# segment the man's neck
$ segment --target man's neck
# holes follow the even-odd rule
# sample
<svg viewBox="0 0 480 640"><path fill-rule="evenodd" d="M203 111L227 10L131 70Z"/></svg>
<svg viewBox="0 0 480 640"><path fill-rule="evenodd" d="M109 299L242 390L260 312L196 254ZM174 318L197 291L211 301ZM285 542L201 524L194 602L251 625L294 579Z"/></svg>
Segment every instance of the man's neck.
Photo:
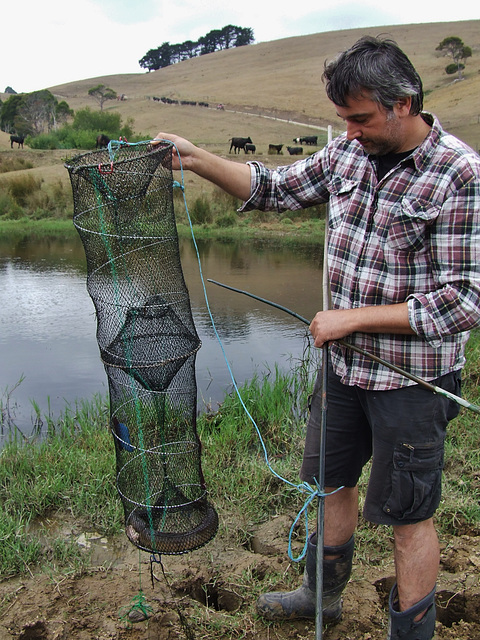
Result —
<svg viewBox="0 0 480 640"><path fill-rule="evenodd" d="M396 151L401 153L415 148L421 144L429 134L431 128L425 121L420 114L416 116L412 116L405 124L405 138L401 148Z"/></svg>

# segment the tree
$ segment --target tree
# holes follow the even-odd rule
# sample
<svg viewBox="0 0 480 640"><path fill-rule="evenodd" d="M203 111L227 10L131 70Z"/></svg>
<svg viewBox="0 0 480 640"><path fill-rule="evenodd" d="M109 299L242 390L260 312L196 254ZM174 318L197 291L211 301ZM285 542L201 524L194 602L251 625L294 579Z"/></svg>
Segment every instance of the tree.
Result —
<svg viewBox="0 0 480 640"><path fill-rule="evenodd" d="M445 68L446 73L449 74L458 73L458 79L462 79L465 66L466 59L472 56L472 49L464 44L460 37L451 36L444 39L436 48L437 51L444 51L446 55L452 58L453 62Z"/></svg>
<svg viewBox="0 0 480 640"><path fill-rule="evenodd" d="M73 112L65 101L59 102L48 89L25 94L12 94L2 105L0 111L0 128L9 133L14 132L27 135L38 135L57 127L58 123L66 122L69 117L73 116Z"/></svg>
<svg viewBox="0 0 480 640"><path fill-rule="evenodd" d="M139 61L139 65L150 72L162 68L171 64L171 58L170 43L164 42L161 46L154 49L150 49Z"/></svg>
<svg viewBox="0 0 480 640"><path fill-rule="evenodd" d="M203 36L197 41L188 40L179 44L172 44L165 42L158 48L149 50L139 61L139 65L149 71L157 70L187 59L214 52L218 50L242 46L253 43L254 39L253 30L250 28L243 28L232 25L228 25L220 29L215 29Z"/></svg>
<svg viewBox="0 0 480 640"><path fill-rule="evenodd" d="M13 94L3 103L0 112L0 126L1 130L10 133L15 132L15 119L23 99L23 96L19 94ZM16 131L16 133L25 133L22 131Z"/></svg>
<svg viewBox="0 0 480 640"><path fill-rule="evenodd" d="M55 120L54 115L57 101L51 93L47 89L26 94L23 98L15 119L15 129L35 136L49 130L53 127Z"/></svg>
<svg viewBox="0 0 480 640"><path fill-rule="evenodd" d="M14 122L16 130L36 136L42 133L50 131L57 128L58 124L66 122L68 118L73 116L73 111L65 101L58 102L51 92L47 90L41 90L24 95L17 111Z"/></svg>
<svg viewBox="0 0 480 640"><path fill-rule="evenodd" d="M84 131L88 130L105 133L114 136L118 136L121 132L121 117L119 112L115 110L105 112L101 112L97 110L93 111L88 107L76 111L72 125L73 129L80 131Z"/></svg>
<svg viewBox="0 0 480 640"><path fill-rule="evenodd" d="M71 109L66 101L62 100L56 104L53 116L54 121L53 128L56 129L58 124L62 124L66 123L68 119L74 116L74 111Z"/></svg>
<svg viewBox="0 0 480 640"><path fill-rule="evenodd" d="M88 90L88 95L92 97L99 103L101 112L103 110L103 106L105 102L109 100L113 100L117 98L117 94L113 89L109 88L102 84L100 84L94 87L93 87Z"/></svg>

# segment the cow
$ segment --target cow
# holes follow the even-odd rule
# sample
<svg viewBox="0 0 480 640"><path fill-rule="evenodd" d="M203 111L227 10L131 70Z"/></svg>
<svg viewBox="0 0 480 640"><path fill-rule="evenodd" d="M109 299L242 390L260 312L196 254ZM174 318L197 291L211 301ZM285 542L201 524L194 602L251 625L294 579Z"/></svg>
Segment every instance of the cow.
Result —
<svg viewBox="0 0 480 640"><path fill-rule="evenodd" d="M287 146L287 149L290 155L302 155L303 153L303 148L301 147L291 147Z"/></svg>
<svg viewBox="0 0 480 640"><path fill-rule="evenodd" d="M18 144L18 148L23 148L25 137L25 135L11 135L10 137L11 147L13 150L13 144L16 143Z"/></svg>
<svg viewBox="0 0 480 640"><path fill-rule="evenodd" d="M248 143L252 144L252 141L250 137L247 138L235 137L229 140L231 143L229 153L231 153L233 147L235 153L237 153L237 148L238 150L239 154L241 149L245 149L245 145Z"/></svg>
<svg viewBox="0 0 480 640"><path fill-rule="evenodd" d="M315 145L317 145L318 137L319 136L306 136L304 137L294 138L293 141L294 142L298 144Z"/></svg>
<svg viewBox="0 0 480 640"><path fill-rule="evenodd" d="M277 155L281 153L283 146L283 144L269 144L268 153L271 154L276 153Z"/></svg>
<svg viewBox="0 0 480 640"><path fill-rule="evenodd" d="M251 151L253 155L256 151L256 146L252 144L247 143L245 146L244 151L245 149L245 154L248 154L249 151Z"/></svg>
<svg viewBox="0 0 480 640"><path fill-rule="evenodd" d="M110 141L110 138L104 134L99 134L96 139L96 149L103 148L107 147Z"/></svg>

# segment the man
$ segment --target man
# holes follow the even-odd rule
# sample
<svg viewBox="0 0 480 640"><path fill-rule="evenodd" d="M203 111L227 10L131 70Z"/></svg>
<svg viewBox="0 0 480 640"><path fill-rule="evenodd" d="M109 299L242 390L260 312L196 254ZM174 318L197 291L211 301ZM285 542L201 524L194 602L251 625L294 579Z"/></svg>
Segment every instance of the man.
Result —
<svg viewBox="0 0 480 640"><path fill-rule="evenodd" d="M435 633L435 588L439 563L439 545L432 517L440 501L444 438L448 422L458 414L458 405L442 396L435 395L372 360L335 343L340 338L458 395L466 342L471 328L480 325L480 160L477 154L443 130L435 117L423 112L422 82L408 58L393 41L364 37L325 67L323 77L328 95L347 131L311 157L273 171L254 161L245 165L218 158L173 135L158 134L175 142L185 169L189 169L245 201L242 209L294 210L329 201L328 259L332 309L318 312L309 326L317 348L329 343L328 405L325 466L326 492L343 487L325 498L323 585L323 617L338 621L342 612L342 592L350 577L358 509L358 479L366 462L373 459L364 509L365 518L375 523L393 526L396 582L390 594L388 640L429 640ZM303 584L293 592L264 594L257 602L258 612L272 620L315 617L315 576L316 534L309 540ZM312 484L319 468L320 393L313 398L300 477Z"/></svg>

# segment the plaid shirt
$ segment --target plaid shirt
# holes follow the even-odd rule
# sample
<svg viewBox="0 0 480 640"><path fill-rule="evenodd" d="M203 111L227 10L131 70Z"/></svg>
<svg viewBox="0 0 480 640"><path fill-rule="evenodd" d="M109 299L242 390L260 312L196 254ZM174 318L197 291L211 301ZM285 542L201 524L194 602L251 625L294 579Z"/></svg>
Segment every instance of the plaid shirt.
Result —
<svg viewBox="0 0 480 640"><path fill-rule="evenodd" d="M343 309L408 302L409 322L416 335L372 334L356 332L345 340L425 380L432 380L448 372L460 369L465 364L464 349L471 328L480 325L480 158L470 148L442 129L437 119L428 114L422 116L433 127L424 142L379 181L376 174L375 158L367 155L360 144L341 135L320 151L291 165L272 170L257 162L251 162L252 194L241 210L294 210L325 202L329 202L328 259L333 309ZM335 370L345 384L380 390L392 389L412 384L409 380L366 357L332 343L331 354Z"/></svg>

